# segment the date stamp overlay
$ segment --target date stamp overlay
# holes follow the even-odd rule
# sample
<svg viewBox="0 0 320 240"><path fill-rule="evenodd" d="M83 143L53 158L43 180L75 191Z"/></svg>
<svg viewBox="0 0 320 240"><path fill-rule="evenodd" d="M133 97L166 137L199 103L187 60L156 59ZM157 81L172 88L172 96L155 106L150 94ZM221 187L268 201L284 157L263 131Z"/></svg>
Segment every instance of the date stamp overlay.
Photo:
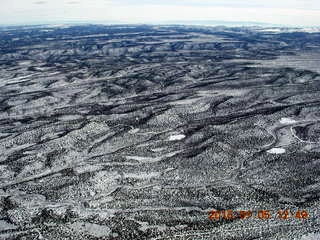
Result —
<svg viewBox="0 0 320 240"><path fill-rule="evenodd" d="M310 216L309 212L307 210L299 209L294 211L287 209L281 210L283 209L280 209L275 211L273 210L254 210L256 211L250 210L213 210L209 211L208 215L209 219L214 221L227 220L241 219L242 220L253 219L266 220L274 218L274 219L287 220L291 219L304 220L308 219Z"/></svg>

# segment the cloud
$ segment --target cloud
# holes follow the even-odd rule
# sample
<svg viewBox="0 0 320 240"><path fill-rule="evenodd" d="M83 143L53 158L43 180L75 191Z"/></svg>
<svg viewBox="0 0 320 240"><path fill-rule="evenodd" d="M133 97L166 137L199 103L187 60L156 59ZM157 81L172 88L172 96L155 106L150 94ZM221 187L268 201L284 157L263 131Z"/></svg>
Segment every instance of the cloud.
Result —
<svg viewBox="0 0 320 240"><path fill-rule="evenodd" d="M38 5L45 4L47 3L47 1L37 1L33 3L36 4L40 4Z"/></svg>
<svg viewBox="0 0 320 240"><path fill-rule="evenodd" d="M270 8L297 9L320 10L320 4L319 0L270 0L266 1L254 0L202 0L160 0L162 1L156 0L117 0L115 4L122 5L165 5L188 6L218 7L255 8Z"/></svg>
<svg viewBox="0 0 320 240"><path fill-rule="evenodd" d="M80 4L80 2L76 1L70 1L66 3L70 4Z"/></svg>
<svg viewBox="0 0 320 240"><path fill-rule="evenodd" d="M320 26L320 0L271 0L265 1L253 0L163 0L90 0L1 0L0 17L0 24L14 24L57 22L61 23L70 21L93 22L97 21L107 23L113 22L130 23L161 23L169 21L229 21L262 22L292 26Z"/></svg>

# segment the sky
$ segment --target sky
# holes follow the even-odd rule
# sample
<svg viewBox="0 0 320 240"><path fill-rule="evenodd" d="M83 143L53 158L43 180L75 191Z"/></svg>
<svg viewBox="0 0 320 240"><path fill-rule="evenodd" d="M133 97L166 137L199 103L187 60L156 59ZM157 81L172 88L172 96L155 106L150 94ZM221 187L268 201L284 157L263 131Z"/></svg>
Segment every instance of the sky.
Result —
<svg viewBox="0 0 320 240"><path fill-rule="evenodd" d="M31 24L64 23L76 22L91 23L99 22L108 23L159 23L189 21L221 21L244 22L257 22L290 26L307 27L320 26L320 0L158 0L65 0L0 0L0 25Z"/></svg>

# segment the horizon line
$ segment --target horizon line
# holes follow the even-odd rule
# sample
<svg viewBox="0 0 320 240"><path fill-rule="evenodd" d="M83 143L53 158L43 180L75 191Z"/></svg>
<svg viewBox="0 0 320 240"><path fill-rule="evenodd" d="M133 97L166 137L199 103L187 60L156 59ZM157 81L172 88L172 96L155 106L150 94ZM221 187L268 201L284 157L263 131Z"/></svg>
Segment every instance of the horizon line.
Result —
<svg viewBox="0 0 320 240"><path fill-rule="evenodd" d="M248 21L236 21L214 20L183 20L161 21L132 22L120 21L98 20L70 20L66 21L54 21L32 22L28 22L22 23L24 22L8 23L0 23L0 27L12 27L35 26L39 26L62 25L172 25L201 26L216 27L220 26L231 27L256 27L293 28L320 28L320 26L309 26L305 25L301 26L295 25L277 24L264 22Z"/></svg>

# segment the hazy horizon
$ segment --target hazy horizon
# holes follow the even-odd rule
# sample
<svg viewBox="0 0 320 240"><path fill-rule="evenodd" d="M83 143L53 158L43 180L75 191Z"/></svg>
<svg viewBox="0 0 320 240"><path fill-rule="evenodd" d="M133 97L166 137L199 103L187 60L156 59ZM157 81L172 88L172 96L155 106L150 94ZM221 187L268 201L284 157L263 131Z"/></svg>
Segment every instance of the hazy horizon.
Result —
<svg viewBox="0 0 320 240"><path fill-rule="evenodd" d="M213 21L223 22L254 23L285 26L292 27L315 27L320 25L320 2L313 0L306 1L298 0L291 0L279 1L271 0L267 2L263 2L255 0L231 0L227 1L217 0L213 1L205 0L201 1L189 0L156 1L136 0L93 0L89 2L82 0L2 0L2 7L0 10L0 25L19 25L42 24L81 23L108 23L113 24L117 23L124 24L148 24L190 22L204 22Z"/></svg>

